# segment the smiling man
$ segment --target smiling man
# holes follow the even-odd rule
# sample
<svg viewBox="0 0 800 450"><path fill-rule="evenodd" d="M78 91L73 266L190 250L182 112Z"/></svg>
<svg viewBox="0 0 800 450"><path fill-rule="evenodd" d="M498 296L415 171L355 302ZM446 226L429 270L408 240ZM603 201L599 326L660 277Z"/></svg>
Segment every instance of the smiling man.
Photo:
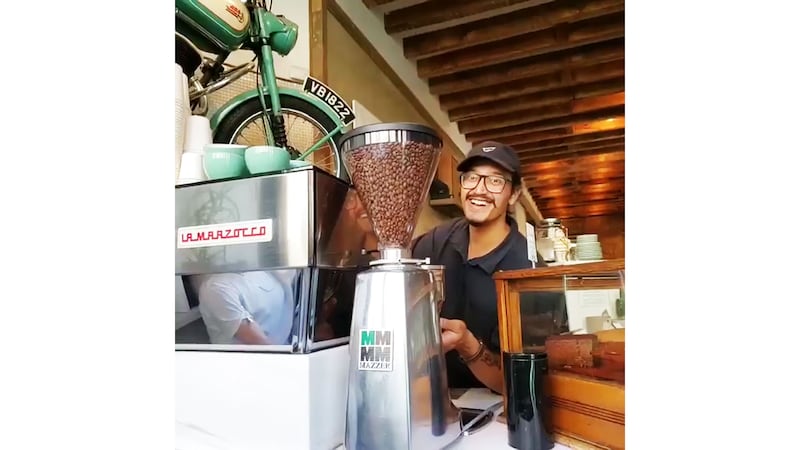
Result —
<svg viewBox="0 0 800 450"><path fill-rule="evenodd" d="M516 223L508 214L521 195L520 161L515 151L510 147L498 142L489 141L476 145L459 165L461 190L460 195L465 216L439 226L417 238L412 245L413 258L431 257L431 264L445 265L445 299L441 314L443 349L446 353L448 380L450 388L487 387L498 393L502 392L503 380L500 364L496 289L492 276L495 271L529 268L533 265L528 258L526 238L516 229Z"/></svg>

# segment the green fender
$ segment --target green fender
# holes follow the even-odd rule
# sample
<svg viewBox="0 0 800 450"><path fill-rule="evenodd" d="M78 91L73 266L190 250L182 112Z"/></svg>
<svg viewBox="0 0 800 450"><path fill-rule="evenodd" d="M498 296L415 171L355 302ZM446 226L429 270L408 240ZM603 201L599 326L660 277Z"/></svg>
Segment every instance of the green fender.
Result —
<svg viewBox="0 0 800 450"><path fill-rule="evenodd" d="M340 116L326 103L315 96L307 94L296 89L290 88L279 87L278 91L279 95L281 94L301 99L313 105L330 117L337 126L342 123ZM242 103L258 96L259 94L257 89L253 89L239 94L217 110L210 119L211 130L215 130L219 124L232 110ZM269 105L269 99L266 104Z"/></svg>

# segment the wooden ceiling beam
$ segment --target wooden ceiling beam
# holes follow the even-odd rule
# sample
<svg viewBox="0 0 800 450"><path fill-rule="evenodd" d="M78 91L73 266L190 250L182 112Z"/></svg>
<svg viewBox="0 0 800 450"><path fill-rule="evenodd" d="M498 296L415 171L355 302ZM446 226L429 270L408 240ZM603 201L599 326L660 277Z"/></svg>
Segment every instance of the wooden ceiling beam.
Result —
<svg viewBox="0 0 800 450"><path fill-rule="evenodd" d="M560 104L506 113L485 118L468 119L458 122L459 131L464 134L481 132L498 128L505 128L525 123L538 122L549 119L569 116L573 114L601 110L625 104L624 93L616 93L603 96L578 99Z"/></svg>
<svg viewBox="0 0 800 450"><path fill-rule="evenodd" d="M614 178L613 179L601 180L592 184L585 184L574 187L571 184L562 186L542 186L535 188L528 188L528 190L534 198L544 198L562 195L585 195L602 194L608 192L612 192L625 191L625 178ZM533 180L529 177L522 178L529 187Z"/></svg>
<svg viewBox="0 0 800 450"><path fill-rule="evenodd" d="M449 116L452 121L471 119L535 108L570 102L577 99L614 94L624 92L624 80L613 80L590 83L585 85L564 87L538 93L519 96L512 101L504 100L456 108L449 111Z"/></svg>
<svg viewBox="0 0 800 450"><path fill-rule="evenodd" d="M494 18L407 38L403 42L405 56L410 60L425 58L522 35L551 28L557 24L578 22L624 11L624 0L578 0L570 2L553 2Z"/></svg>
<svg viewBox="0 0 800 450"><path fill-rule="evenodd" d="M588 172L595 174L620 174L624 174L625 164L625 160L616 160L608 162L599 163L591 161L572 160L575 162L565 166L541 167L537 167L533 164L525 165L524 163L520 174L524 177L528 176L537 178L539 180L549 179Z"/></svg>
<svg viewBox="0 0 800 450"><path fill-rule="evenodd" d="M535 173L541 171L560 169L567 169L575 165L599 165L625 161L625 152L616 152L614 153L608 153L600 155L587 156L575 158L564 159L553 161L527 164L522 169L523 172Z"/></svg>
<svg viewBox="0 0 800 450"><path fill-rule="evenodd" d="M389 13L384 17L384 23L387 34L400 38L404 38L432 32L502 15L548 3L553 0L460 0L456 2L452 0L432 0L432 1L416 5Z"/></svg>
<svg viewBox="0 0 800 450"><path fill-rule="evenodd" d="M539 142L557 143L565 139L570 139L585 136L589 137L594 136L599 136L599 133L584 133L578 134L573 131L571 127L566 127L544 132L540 132L514 135L502 139L503 143L513 146L521 144ZM611 130L614 131L625 131L623 130ZM606 134L608 131L604 131Z"/></svg>
<svg viewBox="0 0 800 450"><path fill-rule="evenodd" d="M502 142L504 136L511 136L549 130L583 124L584 123L602 120L611 117L624 116L625 106L616 106L601 110L584 113L575 114L568 117L561 117L517 125L505 128L501 128L473 133L469 133L465 136L468 141L475 143L486 140L497 140Z"/></svg>
<svg viewBox="0 0 800 450"><path fill-rule="evenodd" d="M554 199L536 202L540 208L546 210L550 210L566 208L587 207L598 205L607 206L624 206L624 198L618 197L595 200L593 200L577 197L572 199L563 198L559 199Z"/></svg>
<svg viewBox="0 0 800 450"><path fill-rule="evenodd" d="M585 148L578 151L574 150L565 150L550 152L543 152L534 157L526 158L525 164L549 162L561 160L569 158L577 158L581 157L603 155L613 153L624 152L624 145L608 146L598 145L597 147Z"/></svg>
<svg viewBox="0 0 800 450"><path fill-rule="evenodd" d="M509 99L514 102L519 97L537 93L541 93L559 89L602 82L607 82L607 86L624 86L625 64L624 60L620 60L601 64L572 71L572 81L565 83L560 73L554 73L522 80L516 80L503 85L486 87L440 96L440 104L444 110L449 111L458 108L496 102L503 99ZM586 95L577 87L574 95ZM597 88L596 84L593 89Z"/></svg>
<svg viewBox="0 0 800 450"><path fill-rule="evenodd" d="M583 97L578 97L571 102L572 110L573 113L580 113L587 112L618 105L625 105L625 95L624 91L607 94Z"/></svg>
<svg viewBox="0 0 800 450"><path fill-rule="evenodd" d="M398 10L418 5L426 2L430 0L363 0L363 3L371 10L381 14L389 13Z"/></svg>
<svg viewBox="0 0 800 450"><path fill-rule="evenodd" d="M567 87L543 93L532 94L519 97L511 101L506 99L494 102L475 105L471 105L453 109L448 112L449 119L454 122L473 120L479 120L482 118L510 113L514 111L521 111L560 105L570 103L574 97L571 87ZM618 90L619 86L614 86L614 91Z"/></svg>
<svg viewBox="0 0 800 450"><path fill-rule="evenodd" d="M582 46L624 37L624 15L619 13L600 18L568 25L565 42L560 42L551 30L540 31L513 38L481 45L445 54L417 60L418 75L423 79L450 74L520 59L562 51Z"/></svg>
<svg viewBox="0 0 800 450"><path fill-rule="evenodd" d="M602 178L579 180L565 178L554 182L546 182L541 184L537 184L535 178L528 177L524 179L533 198L543 197L549 195L554 190L559 191L566 189L571 189L574 194L585 193L594 193L624 190L624 176L611 178Z"/></svg>
<svg viewBox="0 0 800 450"><path fill-rule="evenodd" d="M580 181L608 179L618 178L624 176L624 163L617 165L612 165L596 167L575 167L577 168L558 172L541 172L533 174L529 173L524 174L527 177L534 177L537 181L539 187L548 183L554 183L560 180L570 179Z"/></svg>
<svg viewBox="0 0 800 450"><path fill-rule="evenodd" d="M528 135L530 139L525 139L525 136L502 140L504 144L514 147L518 152L521 159L525 153L571 145L606 141L625 137L625 129L620 129L593 133L588 133L572 135L565 137L542 139L536 140L538 136L542 136L542 133ZM519 150L519 148L528 148L531 150Z"/></svg>
<svg viewBox="0 0 800 450"><path fill-rule="evenodd" d="M563 203L568 202L574 202L576 203L592 201L615 200L624 198L624 192L620 191L607 191L609 192L604 192L581 195L582 194L566 193L563 195L548 197L538 197L536 202L544 208L552 208L556 200L558 200Z"/></svg>
<svg viewBox="0 0 800 450"><path fill-rule="evenodd" d="M616 148L624 148L625 144L624 136L616 138L599 141L562 145L558 146L552 146L548 148L542 148L535 145L523 146L516 146L514 147L518 154L522 164L526 164L530 160L538 159L545 155L565 154L569 152L578 153L583 151L603 148L603 149L611 147Z"/></svg>
<svg viewBox="0 0 800 450"><path fill-rule="evenodd" d="M543 211L543 214L547 217L556 217L562 220L574 218L582 218L587 217L608 215L613 214L624 213L624 204L612 204L610 205L600 205L580 206L568 208L559 208Z"/></svg>
<svg viewBox="0 0 800 450"><path fill-rule="evenodd" d="M560 72L565 61L573 70L624 59L625 54L623 38L617 40L581 47L579 52L567 51L559 52L549 55L530 57L508 63L500 64L491 67L457 73L440 77L436 77L429 80L430 90L433 95L442 95L503 84L516 80L525 79Z"/></svg>

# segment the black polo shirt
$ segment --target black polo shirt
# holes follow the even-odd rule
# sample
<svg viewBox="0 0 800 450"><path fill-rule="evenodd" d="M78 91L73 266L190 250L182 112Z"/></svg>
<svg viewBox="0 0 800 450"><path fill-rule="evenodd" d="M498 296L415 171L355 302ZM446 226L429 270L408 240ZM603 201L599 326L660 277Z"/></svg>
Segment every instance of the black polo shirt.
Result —
<svg viewBox="0 0 800 450"><path fill-rule="evenodd" d="M418 237L412 244L412 257L419 259L430 257L432 265L444 265L445 291L445 301L440 315L445 318L463 320L469 329L478 339L482 339L486 347L494 353L499 353L500 348L498 326L497 297L493 273L499 270L512 270L532 267L532 262L528 259L526 238L518 231L515 223L508 217L512 230L500 245L486 255L468 260L469 230L467 221L462 217L445 223ZM456 351L451 351L446 355L449 386L453 388L484 387L460 359Z"/></svg>

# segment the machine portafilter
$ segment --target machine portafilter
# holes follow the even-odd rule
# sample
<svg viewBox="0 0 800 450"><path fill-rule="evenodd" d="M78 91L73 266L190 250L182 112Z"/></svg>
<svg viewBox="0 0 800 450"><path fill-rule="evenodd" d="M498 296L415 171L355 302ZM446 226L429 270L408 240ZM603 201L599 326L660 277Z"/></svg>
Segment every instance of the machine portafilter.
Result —
<svg viewBox="0 0 800 450"><path fill-rule="evenodd" d="M443 142L432 129L421 125L401 123L386 123L358 127L341 138L342 157L378 240L379 258L370 263L371 267L357 276L351 329L345 438L345 449L350 450L440 449L456 439L461 431L458 411L451 403L448 388L445 358L442 348L438 306L443 285L443 271L426 260L411 260L410 247L415 225L438 164Z"/></svg>

